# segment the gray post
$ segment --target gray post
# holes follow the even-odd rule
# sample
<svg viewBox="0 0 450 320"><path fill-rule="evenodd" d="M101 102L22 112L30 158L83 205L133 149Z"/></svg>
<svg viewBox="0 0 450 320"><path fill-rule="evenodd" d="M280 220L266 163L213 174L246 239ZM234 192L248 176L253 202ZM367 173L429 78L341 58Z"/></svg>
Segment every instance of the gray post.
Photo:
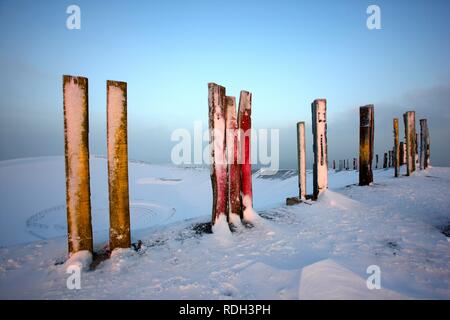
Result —
<svg viewBox="0 0 450 320"><path fill-rule="evenodd" d="M299 199L302 200L306 199L306 153L305 130L305 122L297 122L297 137L298 159L298 171L299 195Z"/></svg>

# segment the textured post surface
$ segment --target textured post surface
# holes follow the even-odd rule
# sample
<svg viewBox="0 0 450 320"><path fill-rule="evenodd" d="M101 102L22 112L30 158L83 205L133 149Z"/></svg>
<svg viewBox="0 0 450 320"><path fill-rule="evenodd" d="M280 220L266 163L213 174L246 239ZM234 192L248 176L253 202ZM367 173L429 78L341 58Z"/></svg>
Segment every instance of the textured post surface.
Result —
<svg viewBox="0 0 450 320"><path fill-rule="evenodd" d="M227 135L226 139L227 157L228 169L229 197L228 210L230 223L236 221L235 217L242 218L240 188L240 170L238 162L238 128L236 112L236 101L235 97L226 96L226 129Z"/></svg>
<svg viewBox="0 0 450 320"><path fill-rule="evenodd" d="M91 217L89 163L88 120L88 79L83 77L63 76L63 85L65 141L65 162L66 184L67 217L68 233L68 249L70 254L80 251L85 250L92 252L93 248Z"/></svg>
<svg viewBox="0 0 450 320"><path fill-rule="evenodd" d="M306 199L306 153L305 130L305 122L297 122L297 134L298 168L298 172L299 194L299 199Z"/></svg>
<svg viewBox="0 0 450 320"><path fill-rule="evenodd" d="M392 150L389 150L388 153L388 166L389 168L393 166L392 157Z"/></svg>
<svg viewBox="0 0 450 320"><path fill-rule="evenodd" d="M405 164L404 158L405 156L405 151L404 146L405 148L404 142L400 142L399 147L399 162L400 166Z"/></svg>
<svg viewBox="0 0 450 320"><path fill-rule="evenodd" d="M211 180L213 192L212 217L212 226L216 223L217 219L222 215L226 215L227 211L228 188L227 177L226 144L226 136L225 132L226 120L225 108L226 102L225 88L213 83L208 83L209 124L210 142Z"/></svg>
<svg viewBox="0 0 450 320"><path fill-rule="evenodd" d="M253 207L252 198L252 193L251 148L251 116L252 94L246 91L241 91L240 94L238 118L239 134L240 134L239 143L240 143L239 150L239 160L241 171L241 186L242 212L245 213L245 209Z"/></svg>
<svg viewBox="0 0 450 320"><path fill-rule="evenodd" d="M326 103L326 99L315 99L312 104L312 121L313 143L314 162L313 167L313 200L317 200L319 194L327 189L328 185L328 178L327 137Z"/></svg>
<svg viewBox="0 0 450 320"><path fill-rule="evenodd" d="M109 247L111 251L117 248L128 248L131 246L130 225L129 194L128 167L127 120L127 83L107 80L107 138L108 160L109 203L110 218L109 241Z"/></svg>
<svg viewBox="0 0 450 320"><path fill-rule="evenodd" d="M393 120L394 140L394 148L393 152L394 164L394 176L397 177L399 176L400 164L400 156L399 137L398 122L398 118L394 118Z"/></svg>
<svg viewBox="0 0 450 320"><path fill-rule="evenodd" d="M360 135L359 158L360 167L359 170L359 185L361 186L368 185L373 182L372 162L373 158L374 130L374 109L373 105L369 105L360 107Z"/></svg>
<svg viewBox="0 0 450 320"><path fill-rule="evenodd" d="M416 155L416 151L415 142L416 138L415 125L415 111L409 111L404 114L405 134L406 150L406 154L407 176L414 172L416 167L416 160L415 162Z"/></svg>
<svg viewBox="0 0 450 320"><path fill-rule="evenodd" d="M428 127L427 120L425 119L421 119L420 122L420 154L420 169L425 169L429 166L430 146L429 132Z"/></svg>

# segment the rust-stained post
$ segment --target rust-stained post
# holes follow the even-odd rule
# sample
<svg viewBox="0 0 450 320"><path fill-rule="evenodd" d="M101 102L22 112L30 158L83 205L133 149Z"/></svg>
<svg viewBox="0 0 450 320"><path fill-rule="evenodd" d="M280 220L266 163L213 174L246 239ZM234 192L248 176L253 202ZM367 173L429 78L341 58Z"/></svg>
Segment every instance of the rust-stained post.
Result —
<svg viewBox="0 0 450 320"><path fill-rule="evenodd" d="M229 201L228 206L229 222L236 223L242 218L240 188L240 170L238 160L238 128L236 110L236 101L235 97L227 96L226 99L226 132L227 164L228 162Z"/></svg>
<svg viewBox="0 0 450 320"><path fill-rule="evenodd" d="M399 176L400 164L400 158L399 139L398 121L398 117L393 119L394 139L394 155L393 153L394 160L394 176L397 177Z"/></svg>
<svg viewBox="0 0 450 320"><path fill-rule="evenodd" d="M90 191L89 152L89 146L88 137L89 133L88 120L88 79L83 77L63 75L63 92L65 140L65 162L66 184L67 219L68 233L68 250L70 254L85 250L92 252L93 246L91 216Z"/></svg>
<svg viewBox="0 0 450 320"><path fill-rule="evenodd" d="M405 133L406 149L406 157L407 171L406 175L408 176L414 172L416 168L415 163L416 165L415 156L416 151L415 142L416 138L415 125L415 111L409 111L404 114Z"/></svg>
<svg viewBox="0 0 450 320"><path fill-rule="evenodd" d="M320 193L326 190L328 186L328 172L327 143L326 100L324 99L317 99L312 102L312 121L313 143L314 160L313 171L313 200L317 200Z"/></svg>
<svg viewBox="0 0 450 320"><path fill-rule="evenodd" d="M368 185L373 182L372 162L373 158L374 130L374 105L367 105L360 107L360 137L359 160L360 165L359 174L359 185L361 186Z"/></svg>
<svg viewBox="0 0 450 320"><path fill-rule="evenodd" d="M388 150L388 168L392 167L392 150Z"/></svg>
<svg viewBox="0 0 450 320"><path fill-rule="evenodd" d="M208 87L209 123L210 145L211 171L211 180L213 192L212 217L212 224L213 226L222 215L226 218L227 210L228 189L227 176L226 149L226 136L225 132L226 118L225 108L226 104L226 100L225 87L209 82Z"/></svg>
<svg viewBox="0 0 450 320"><path fill-rule="evenodd" d="M253 208L252 186L252 176L251 153L251 119L252 97L252 93L245 91L241 91L240 96L238 112L238 124L240 137L239 140L240 145L239 148L239 158L241 178L241 193L243 218L245 219L246 208L251 209Z"/></svg>
<svg viewBox="0 0 450 320"><path fill-rule="evenodd" d="M131 246L130 225L129 192L128 169L128 149L127 126L127 83L123 82L107 80L107 138L108 160L109 201L110 220L109 237L109 248L111 251L117 248L128 248Z"/></svg>
<svg viewBox="0 0 450 320"><path fill-rule="evenodd" d="M421 140L420 149L420 169L425 169L429 166L430 146L429 130L428 129L427 119L421 119L420 122L420 138L421 136L420 142Z"/></svg>
<svg viewBox="0 0 450 320"><path fill-rule="evenodd" d="M405 148L404 142L400 142L399 147L399 165L401 166L405 164L404 159L405 155L405 151L404 146Z"/></svg>
<svg viewBox="0 0 450 320"><path fill-rule="evenodd" d="M305 122L297 122L297 138L298 160L298 171L299 195L299 199L302 200L306 199L306 153L305 130Z"/></svg>

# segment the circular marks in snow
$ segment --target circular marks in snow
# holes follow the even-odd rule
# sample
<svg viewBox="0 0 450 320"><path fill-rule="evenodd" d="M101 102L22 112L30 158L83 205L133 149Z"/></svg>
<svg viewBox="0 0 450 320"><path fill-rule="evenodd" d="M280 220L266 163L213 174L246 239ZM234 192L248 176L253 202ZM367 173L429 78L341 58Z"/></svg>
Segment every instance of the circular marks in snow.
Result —
<svg viewBox="0 0 450 320"><path fill-rule="evenodd" d="M182 182L183 181L182 179L172 178L162 178L152 177L149 177L145 178L141 178L137 179L136 183L142 185L176 185Z"/></svg>
<svg viewBox="0 0 450 320"><path fill-rule="evenodd" d="M66 204L61 205L53 206L40 211L30 216L26 221L26 227L28 232L39 239L47 239L67 235L67 221ZM175 208L166 206L159 204L136 200L130 202L130 212L131 226L132 230L144 229L153 226L168 223L176 212ZM109 211L108 207L101 207L93 205L91 210L92 218L92 223L94 232L105 230L109 229Z"/></svg>

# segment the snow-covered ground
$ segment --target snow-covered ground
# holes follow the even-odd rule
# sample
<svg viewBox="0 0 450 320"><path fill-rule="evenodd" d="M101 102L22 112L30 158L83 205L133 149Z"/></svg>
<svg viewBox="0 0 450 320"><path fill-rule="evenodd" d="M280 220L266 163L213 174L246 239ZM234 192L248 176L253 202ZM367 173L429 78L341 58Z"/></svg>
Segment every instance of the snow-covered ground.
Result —
<svg viewBox="0 0 450 320"><path fill-rule="evenodd" d="M450 168L431 168L408 177L393 178L392 170L375 170L375 184L368 187L357 187L358 176L356 171L329 172L329 188L317 202L284 207L285 198L297 194L297 178L295 172L281 172L274 177L254 175L254 206L260 217L253 228L241 227L230 236L201 233L193 226L209 221L211 209L211 194L209 170L200 168L180 168L136 162L129 163L132 235L133 241L142 240L145 246L138 252L131 250L114 251L111 258L102 262L93 270L81 272L81 290L69 290L66 285L67 255L64 165L62 156L0 162L0 298L95 299L299 299L344 298L379 299L427 298L450 299L450 243L447 237L450 221ZM95 247L100 250L107 242L108 214L106 159L95 157L91 159L91 196ZM374 265L381 269L381 289L369 290L366 285L367 268ZM307 175L308 188L312 187L312 174Z"/></svg>

